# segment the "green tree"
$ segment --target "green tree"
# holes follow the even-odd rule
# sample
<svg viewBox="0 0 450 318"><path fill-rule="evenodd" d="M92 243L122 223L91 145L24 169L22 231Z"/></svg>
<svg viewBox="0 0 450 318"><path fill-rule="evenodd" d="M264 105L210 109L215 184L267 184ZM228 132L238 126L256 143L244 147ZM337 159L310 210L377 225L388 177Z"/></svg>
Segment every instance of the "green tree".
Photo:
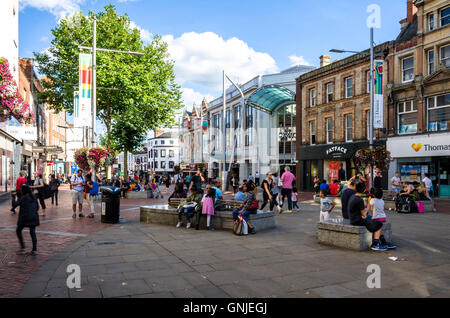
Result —
<svg viewBox="0 0 450 318"><path fill-rule="evenodd" d="M39 72L50 80L43 82L43 90L39 95L40 101L49 104L57 112L65 110L73 114L73 92L78 89L78 56L80 52L79 45L92 46L93 20L94 14L97 18L97 47L126 51L144 52L144 56L98 51L97 56L97 116L106 126L105 142L109 148L119 141L112 138L118 138L118 134L112 134L113 124L120 125L125 123L122 117L131 118L133 123L140 128L139 134L145 135L148 130L163 126L169 126L173 125L174 112L181 107L181 95L179 87L175 82L175 76L173 70L173 63L170 59L167 49L167 44L162 41L160 36L156 35L148 45L144 45L140 38L139 30L130 26L130 18L126 15L118 16L113 5L104 6L104 11L97 13L90 12L87 17L80 12L70 17L62 19L52 31L54 38L49 49L42 53L34 53ZM133 141L137 136L127 135Z"/></svg>

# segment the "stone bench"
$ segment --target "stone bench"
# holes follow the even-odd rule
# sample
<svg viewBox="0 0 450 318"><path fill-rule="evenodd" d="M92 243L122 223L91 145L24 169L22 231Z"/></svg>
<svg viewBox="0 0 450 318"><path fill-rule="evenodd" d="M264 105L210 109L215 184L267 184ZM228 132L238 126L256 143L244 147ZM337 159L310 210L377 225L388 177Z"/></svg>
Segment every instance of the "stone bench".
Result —
<svg viewBox="0 0 450 318"><path fill-rule="evenodd" d="M341 196L327 195L327 198L329 198L334 202L336 207L341 206L342 206L341 200ZM314 195L314 202L320 204L320 195Z"/></svg>
<svg viewBox="0 0 450 318"><path fill-rule="evenodd" d="M142 206L140 208L140 222L144 224L158 224L174 226L178 223L178 214L177 209L166 204L162 205ZM274 212L258 210L257 214L253 214L249 215L249 220L256 229L258 231L266 229L274 228L276 227L275 218L275 214ZM217 230L232 230L234 222L232 216L232 211L215 211L215 215L211 219L211 226ZM200 229L206 229L206 216L202 215L200 219ZM196 223L193 215L191 219L192 224ZM183 222L185 221L185 217L183 215Z"/></svg>
<svg viewBox="0 0 450 318"><path fill-rule="evenodd" d="M126 193L126 197L129 199L142 199L153 198L153 194L152 191L148 190L150 191L127 191Z"/></svg>
<svg viewBox="0 0 450 318"><path fill-rule="evenodd" d="M325 222L320 222L317 224L318 236L318 243L326 245L335 246L360 251L368 250L372 243L372 233L368 231L365 226L354 226L350 224L348 220L341 219L331 219ZM390 223L386 222L383 226L383 234L387 242L391 241L392 232Z"/></svg>

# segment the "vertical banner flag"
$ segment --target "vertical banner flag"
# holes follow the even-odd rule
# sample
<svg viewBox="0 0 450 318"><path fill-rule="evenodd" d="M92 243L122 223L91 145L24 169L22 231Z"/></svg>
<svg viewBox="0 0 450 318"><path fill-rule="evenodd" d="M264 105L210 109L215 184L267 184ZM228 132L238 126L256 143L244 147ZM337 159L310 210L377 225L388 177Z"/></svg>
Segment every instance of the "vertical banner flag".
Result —
<svg viewBox="0 0 450 318"><path fill-rule="evenodd" d="M91 84L92 76L92 55L80 53L79 58L79 108L78 119L82 122L82 126L91 126L92 100L92 88Z"/></svg>
<svg viewBox="0 0 450 318"><path fill-rule="evenodd" d="M74 123L74 127L83 127L87 125L87 123L83 121L80 117L80 102L79 91L74 91L74 95L73 114L74 118L73 123ZM74 129L73 128L74 140L80 141L84 140L83 139L84 132L83 129L78 128Z"/></svg>
<svg viewBox="0 0 450 318"><path fill-rule="evenodd" d="M203 134L206 134L208 129L208 104L205 98L204 98L202 102L201 110L202 116L202 128Z"/></svg>
<svg viewBox="0 0 450 318"><path fill-rule="evenodd" d="M383 60L375 60L374 63L375 63L374 82L374 128L383 128Z"/></svg>

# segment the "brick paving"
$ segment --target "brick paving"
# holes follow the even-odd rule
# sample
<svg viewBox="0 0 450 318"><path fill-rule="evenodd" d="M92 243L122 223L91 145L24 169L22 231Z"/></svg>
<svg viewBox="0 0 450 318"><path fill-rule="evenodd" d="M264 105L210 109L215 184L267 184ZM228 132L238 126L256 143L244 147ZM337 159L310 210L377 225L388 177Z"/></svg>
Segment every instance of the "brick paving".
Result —
<svg viewBox="0 0 450 318"><path fill-rule="evenodd" d="M43 218L37 234L39 255L35 257L15 256L19 244L13 230L17 216L9 214L9 202L0 204L0 297L356 297L450 297L450 238L449 234L450 216L438 213L408 215L388 214L393 226L395 242L401 246L391 254L406 259L400 262L388 261L386 253L356 252L322 246L316 243L315 225L318 217L318 206L311 203L312 193L300 193L302 213L277 215L277 228L243 238L237 237L226 231L196 231L164 226L139 224L139 206L166 202L167 195L162 199L121 199L121 224L115 225L102 224L98 216L94 219L72 219L70 194L67 188L60 191L61 205L57 208L48 203L47 216ZM383 290L368 290L365 284L366 266L372 263L380 264L383 272ZM66 268L71 262L82 266L82 289L77 291L65 288ZM29 236L25 231L24 236L26 243L31 244ZM230 199L233 193L225 192L225 198ZM88 214L88 206L84 204L84 214ZM337 208L334 216L340 216ZM67 235L50 234L60 232Z"/></svg>

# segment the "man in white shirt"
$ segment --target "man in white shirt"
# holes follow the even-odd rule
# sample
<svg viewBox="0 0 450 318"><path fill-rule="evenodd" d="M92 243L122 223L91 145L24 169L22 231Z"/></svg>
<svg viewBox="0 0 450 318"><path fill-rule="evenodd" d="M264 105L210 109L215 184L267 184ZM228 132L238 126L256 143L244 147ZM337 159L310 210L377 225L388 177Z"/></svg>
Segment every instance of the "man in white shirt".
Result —
<svg viewBox="0 0 450 318"><path fill-rule="evenodd" d="M76 218L76 207L78 201L79 207L79 218L84 217L83 213L82 212L82 205L84 197L83 192L84 179L82 175L82 170L80 169L79 168L77 174L72 176L71 181L72 194L73 212L73 218Z"/></svg>
<svg viewBox="0 0 450 318"><path fill-rule="evenodd" d="M425 177L423 178L422 182L424 182L426 188L429 196L431 196L431 189L433 185L428 173L424 173Z"/></svg>
<svg viewBox="0 0 450 318"><path fill-rule="evenodd" d="M399 172L395 172L395 176L391 179L392 190L396 193L398 193L400 191L401 187L401 181L399 176Z"/></svg>

